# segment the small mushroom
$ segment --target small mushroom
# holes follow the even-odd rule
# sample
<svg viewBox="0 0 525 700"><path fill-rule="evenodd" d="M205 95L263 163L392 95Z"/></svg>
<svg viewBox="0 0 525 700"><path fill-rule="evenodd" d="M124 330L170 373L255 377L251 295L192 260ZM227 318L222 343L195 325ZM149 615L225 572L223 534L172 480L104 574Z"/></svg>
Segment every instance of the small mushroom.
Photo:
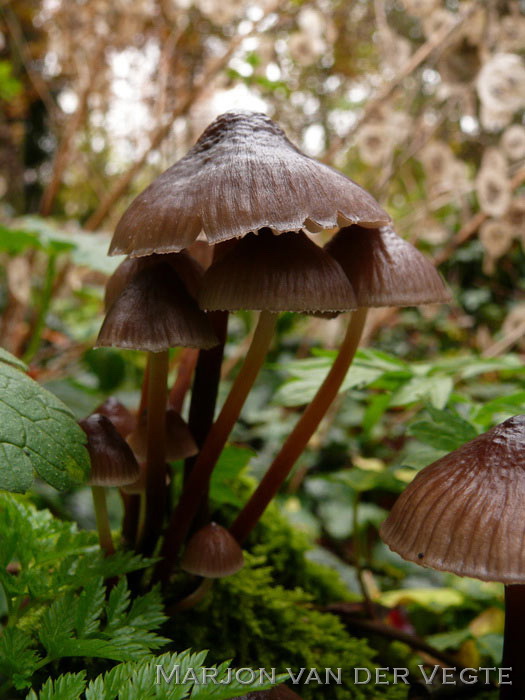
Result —
<svg viewBox="0 0 525 700"><path fill-rule="evenodd" d="M228 530L213 521L196 532L189 540L181 561L181 568L187 572L207 578L220 578L232 575L243 567L244 561L242 550Z"/></svg>
<svg viewBox="0 0 525 700"><path fill-rule="evenodd" d="M186 423L178 413L172 409L168 409L165 416L166 424L166 460L173 461L195 455L199 451L195 442ZM137 460L142 461L146 459L147 449L147 415L145 413L139 420L136 429L127 437L127 441L136 456Z"/></svg>
<svg viewBox="0 0 525 700"><path fill-rule="evenodd" d="M110 528L104 487L121 486L132 483L137 479L140 473L140 468L130 447L117 431L112 422L107 417L100 414L93 414L79 422L87 437L87 447L91 462L91 472L89 482L92 488L92 492L101 548L109 555L115 552Z"/></svg>
<svg viewBox="0 0 525 700"><path fill-rule="evenodd" d="M371 195L341 173L305 155L289 141L280 127L264 114L248 112L229 112L220 116L208 127L188 154L161 175L133 201L118 224L110 246L110 254L128 254L136 257L159 253L175 252L191 246L202 229L212 244L238 237L268 227L277 232L296 231L306 228L316 231L357 223L366 226L382 226L391 220Z"/></svg>
<svg viewBox="0 0 525 700"><path fill-rule="evenodd" d="M135 417L119 400L114 397L110 396L101 404L95 408L94 412L105 416L110 419L114 426L122 437L125 438L135 429L136 421Z"/></svg>
<svg viewBox="0 0 525 700"><path fill-rule="evenodd" d="M504 649L502 666L512 668L512 685L502 685L500 698L525 698L525 637L523 633L525 626L525 526L523 516L525 485L525 414L509 419L423 469L401 495L381 528L381 536L388 546L407 560L436 569L488 581L505 583L506 612Z"/></svg>

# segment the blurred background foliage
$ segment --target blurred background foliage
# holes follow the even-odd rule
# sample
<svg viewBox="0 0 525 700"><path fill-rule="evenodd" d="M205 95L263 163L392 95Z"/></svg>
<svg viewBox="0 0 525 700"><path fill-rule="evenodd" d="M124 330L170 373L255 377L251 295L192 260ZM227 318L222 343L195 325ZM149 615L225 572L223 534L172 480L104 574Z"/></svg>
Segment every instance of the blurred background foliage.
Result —
<svg viewBox="0 0 525 700"><path fill-rule="evenodd" d="M397 231L433 259L454 291L451 306L372 310L363 345L338 401L310 443L279 500L281 511L317 545L311 556L339 570L350 588L371 598L394 629L426 635L430 644L467 666L500 661L503 593L499 586L455 578L404 563L381 544L376 530L395 498L418 469L509 416L525 412L525 125L525 3L517 0L319 0L315 2L259 0L4 0L0 7L0 318L2 346L30 363L31 375L49 387L82 418L112 392L131 407L137 403L144 362L138 353L92 348L101 319L104 282L119 261L105 257L111 229L133 197L187 150L210 121L222 111L243 108L267 112L305 152L342 170L373 193L392 215ZM234 441L245 445L232 462L260 475L326 373L340 335L341 319L329 321L283 314L273 351L235 431ZM224 370L224 392L246 349L254 319L241 313L231 318ZM88 497L83 490L61 497L39 485L37 498L85 526L92 525ZM215 500L231 503L231 492L217 484ZM175 372L179 353L173 350L172 367Z"/></svg>

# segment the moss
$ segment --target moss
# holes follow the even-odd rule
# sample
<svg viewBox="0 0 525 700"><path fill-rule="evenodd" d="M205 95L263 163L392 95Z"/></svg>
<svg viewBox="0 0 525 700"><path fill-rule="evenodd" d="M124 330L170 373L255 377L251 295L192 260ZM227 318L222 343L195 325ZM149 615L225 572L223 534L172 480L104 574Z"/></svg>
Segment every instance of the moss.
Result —
<svg viewBox="0 0 525 700"><path fill-rule="evenodd" d="M341 700L349 698L406 698L407 686L392 686L369 684L355 685L353 668L358 667L374 668L374 652L364 640L351 637L337 617L315 608L332 601L355 599L342 582L336 572L307 560L305 554L309 547L308 541L271 508L249 541L251 553L246 554L246 567L234 576L217 581L209 595L197 607L174 616L165 634L174 640L175 648L210 649L210 663L232 657L235 667L275 669L283 673L289 667L294 674L304 667L303 681L310 668L317 668L324 681L324 668L342 669L342 684L319 685L316 681L295 688L305 700L322 697L328 700Z"/></svg>

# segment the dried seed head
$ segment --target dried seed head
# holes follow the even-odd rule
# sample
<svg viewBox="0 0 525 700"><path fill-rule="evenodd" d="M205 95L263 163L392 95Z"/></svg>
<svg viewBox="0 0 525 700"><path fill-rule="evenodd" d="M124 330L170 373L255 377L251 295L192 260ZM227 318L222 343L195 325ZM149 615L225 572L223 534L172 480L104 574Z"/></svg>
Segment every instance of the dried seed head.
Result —
<svg viewBox="0 0 525 700"><path fill-rule="evenodd" d="M525 527L522 515L525 486L525 416L521 415L509 419L422 470L399 498L381 529L381 536L391 549L406 559L432 568L487 581L498 581L508 584L525 583L525 552L523 546Z"/></svg>
<svg viewBox="0 0 525 700"><path fill-rule="evenodd" d="M240 570L244 564L242 551L238 543L224 527L212 522L195 533L190 539L186 547L181 563L182 569L190 573L208 578L219 578L231 575Z"/></svg>
<svg viewBox="0 0 525 700"><path fill-rule="evenodd" d="M510 53L499 53L492 56L483 66L479 73L476 84L478 95L483 106L491 110L508 112L513 113L525 106L525 65L519 55Z"/></svg>
<svg viewBox="0 0 525 700"><path fill-rule="evenodd" d="M131 449L121 436L108 418L100 414L93 414L78 422L88 437L87 446L91 461L91 471L89 485L106 487L115 486L120 486L134 482L140 474L140 468Z"/></svg>
<svg viewBox="0 0 525 700"><path fill-rule="evenodd" d="M521 160L521 159L525 158L525 127L519 124L515 124L508 127L502 135L501 144L504 151L511 161Z"/></svg>
<svg viewBox="0 0 525 700"><path fill-rule="evenodd" d="M207 310L230 310L249 309L253 310L309 312L324 311L344 311L356 308L355 297L346 277L338 264L302 232L296 233L291 232L275 235L267 228L256 234L249 234L239 241L226 255L211 266L205 274L200 299L200 306Z"/></svg>
<svg viewBox="0 0 525 700"><path fill-rule="evenodd" d="M507 211L510 205L512 194L509 180L505 174L488 168L482 168L479 172L476 181L476 190L480 207L485 213L496 218L503 216Z"/></svg>
<svg viewBox="0 0 525 700"><path fill-rule="evenodd" d="M217 340L205 314L201 311L180 280L169 263L161 262L146 267L136 274L111 306L102 325L97 341L97 346L111 346L157 352L176 346L210 348L217 344Z"/></svg>
<svg viewBox="0 0 525 700"><path fill-rule="evenodd" d="M129 254L136 257L178 251L189 246L203 229L210 244L242 236L266 227L279 232L301 230L308 218L323 229L354 223L371 226L389 223L389 218L372 196L342 174L300 152L286 137L282 129L264 114L231 112L222 115L210 125L187 155L164 173L136 198L120 220L110 247L110 254Z"/></svg>
<svg viewBox="0 0 525 700"><path fill-rule="evenodd" d="M447 302L451 300L450 294L437 270L415 247L395 234L391 227L384 227L380 229L364 229L359 226L353 226L342 229L326 244L325 250L338 261L351 283L355 293L358 306L363 307L396 306L407 306L431 303Z"/></svg>
<svg viewBox="0 0 525 700"><path fill-rule="evenodd" d="M188 457L195 455L198 451L195 441L186 423L177 412L169 408L166 412L166 460L171 461ZM138 422L136 430L128 436L127 441L139 461L146 460L147 444L147 416L145 413Z"/></svg>
<svg viewBox="0 0 525 700"><path fill-rule="evenodd" d="M508 222L504 220L487 220L481 226L479 232L479 238L487 254L494 260L499 258L505 254L510 248L514 239L514 233L512 228Z"/></svg>

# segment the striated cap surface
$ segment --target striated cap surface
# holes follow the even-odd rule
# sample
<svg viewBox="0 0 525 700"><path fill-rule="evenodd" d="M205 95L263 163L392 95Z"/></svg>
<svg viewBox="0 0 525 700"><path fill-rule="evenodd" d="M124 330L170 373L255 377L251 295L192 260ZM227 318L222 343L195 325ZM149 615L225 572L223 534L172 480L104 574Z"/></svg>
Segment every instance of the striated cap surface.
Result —
<svg viewBox="0 0 525 700"><path fill-rule="evenodd" d="M140 468L131 449L107 417L100 414L93 414L78 423L87 435L87 447L91 462L90 485L107 487L123 485L133 483L138 477L140 473Z"/></svg>
<svg viewBox="0 0 525 700"><path fill-rule="evenodd" d="M125 254L138 257L158 253L176 252L191 245L202 230L211 244L245 235L266 227L278 232L295 231L305 228L315 231L357 223L366 226L380 226L388 223L390 218L371 195L341 173L305 155L289 141L280 127L264 114L247 112L228 112L217 118L205 131L187 155L162 174L134 200L119 222L110 246L109 254Z"/></svg>
<svg viewBox="0 0 525 700"><path fill-rule="evenodd" d="M277 235L265 228L257 234L249 234L243 238L222 258L213 264L205 274L199 299L200 306L207 310L234 310L247 309L252 310L310 312L322 311L327 312L346 311L357 307L354 293L350 284L339 264L320 247L315 244L302 232L297 233L289 232Z"/></svg>
<svg viewBox="0 0 525 700"><path fill-rule="evenodd" d="M110 307L105 318L97 339L97 346L110 346L155 352L159 352L174 346L209 348L217 344L217 340L207 318L168 263L163 262L153 265L149 265L136 274Z"/></svg>
<svg viewBox="0 0 525 700"><path fill-rule="evenodd" d="M498 581L507 584L525 583L525 520L523 516L525 508L525 414L509 419L423 469L397 500L389 516L381 528L381 536L391 549L406 559L432 568L487 581Z"/></svg>
<svg viewBox="0 0 525 700"><path fill-rule="evenodd" d="M343 227L325 246L324 250L337 260L350 280L360 307L407 306L451 301L451 295L439 273L428 259L410 243L398 236L390 226L371 229L366 229L360 226Z"/></svg>
<svg viewBox="0 0 525 700"><path fill-rule="evenodd" d="M181 568L189 573L208 578L220 578L234 574L244 566L244 560L242 550L237 542L226 528L212 522L199 530L190 538L181 561Z"/></svg>

